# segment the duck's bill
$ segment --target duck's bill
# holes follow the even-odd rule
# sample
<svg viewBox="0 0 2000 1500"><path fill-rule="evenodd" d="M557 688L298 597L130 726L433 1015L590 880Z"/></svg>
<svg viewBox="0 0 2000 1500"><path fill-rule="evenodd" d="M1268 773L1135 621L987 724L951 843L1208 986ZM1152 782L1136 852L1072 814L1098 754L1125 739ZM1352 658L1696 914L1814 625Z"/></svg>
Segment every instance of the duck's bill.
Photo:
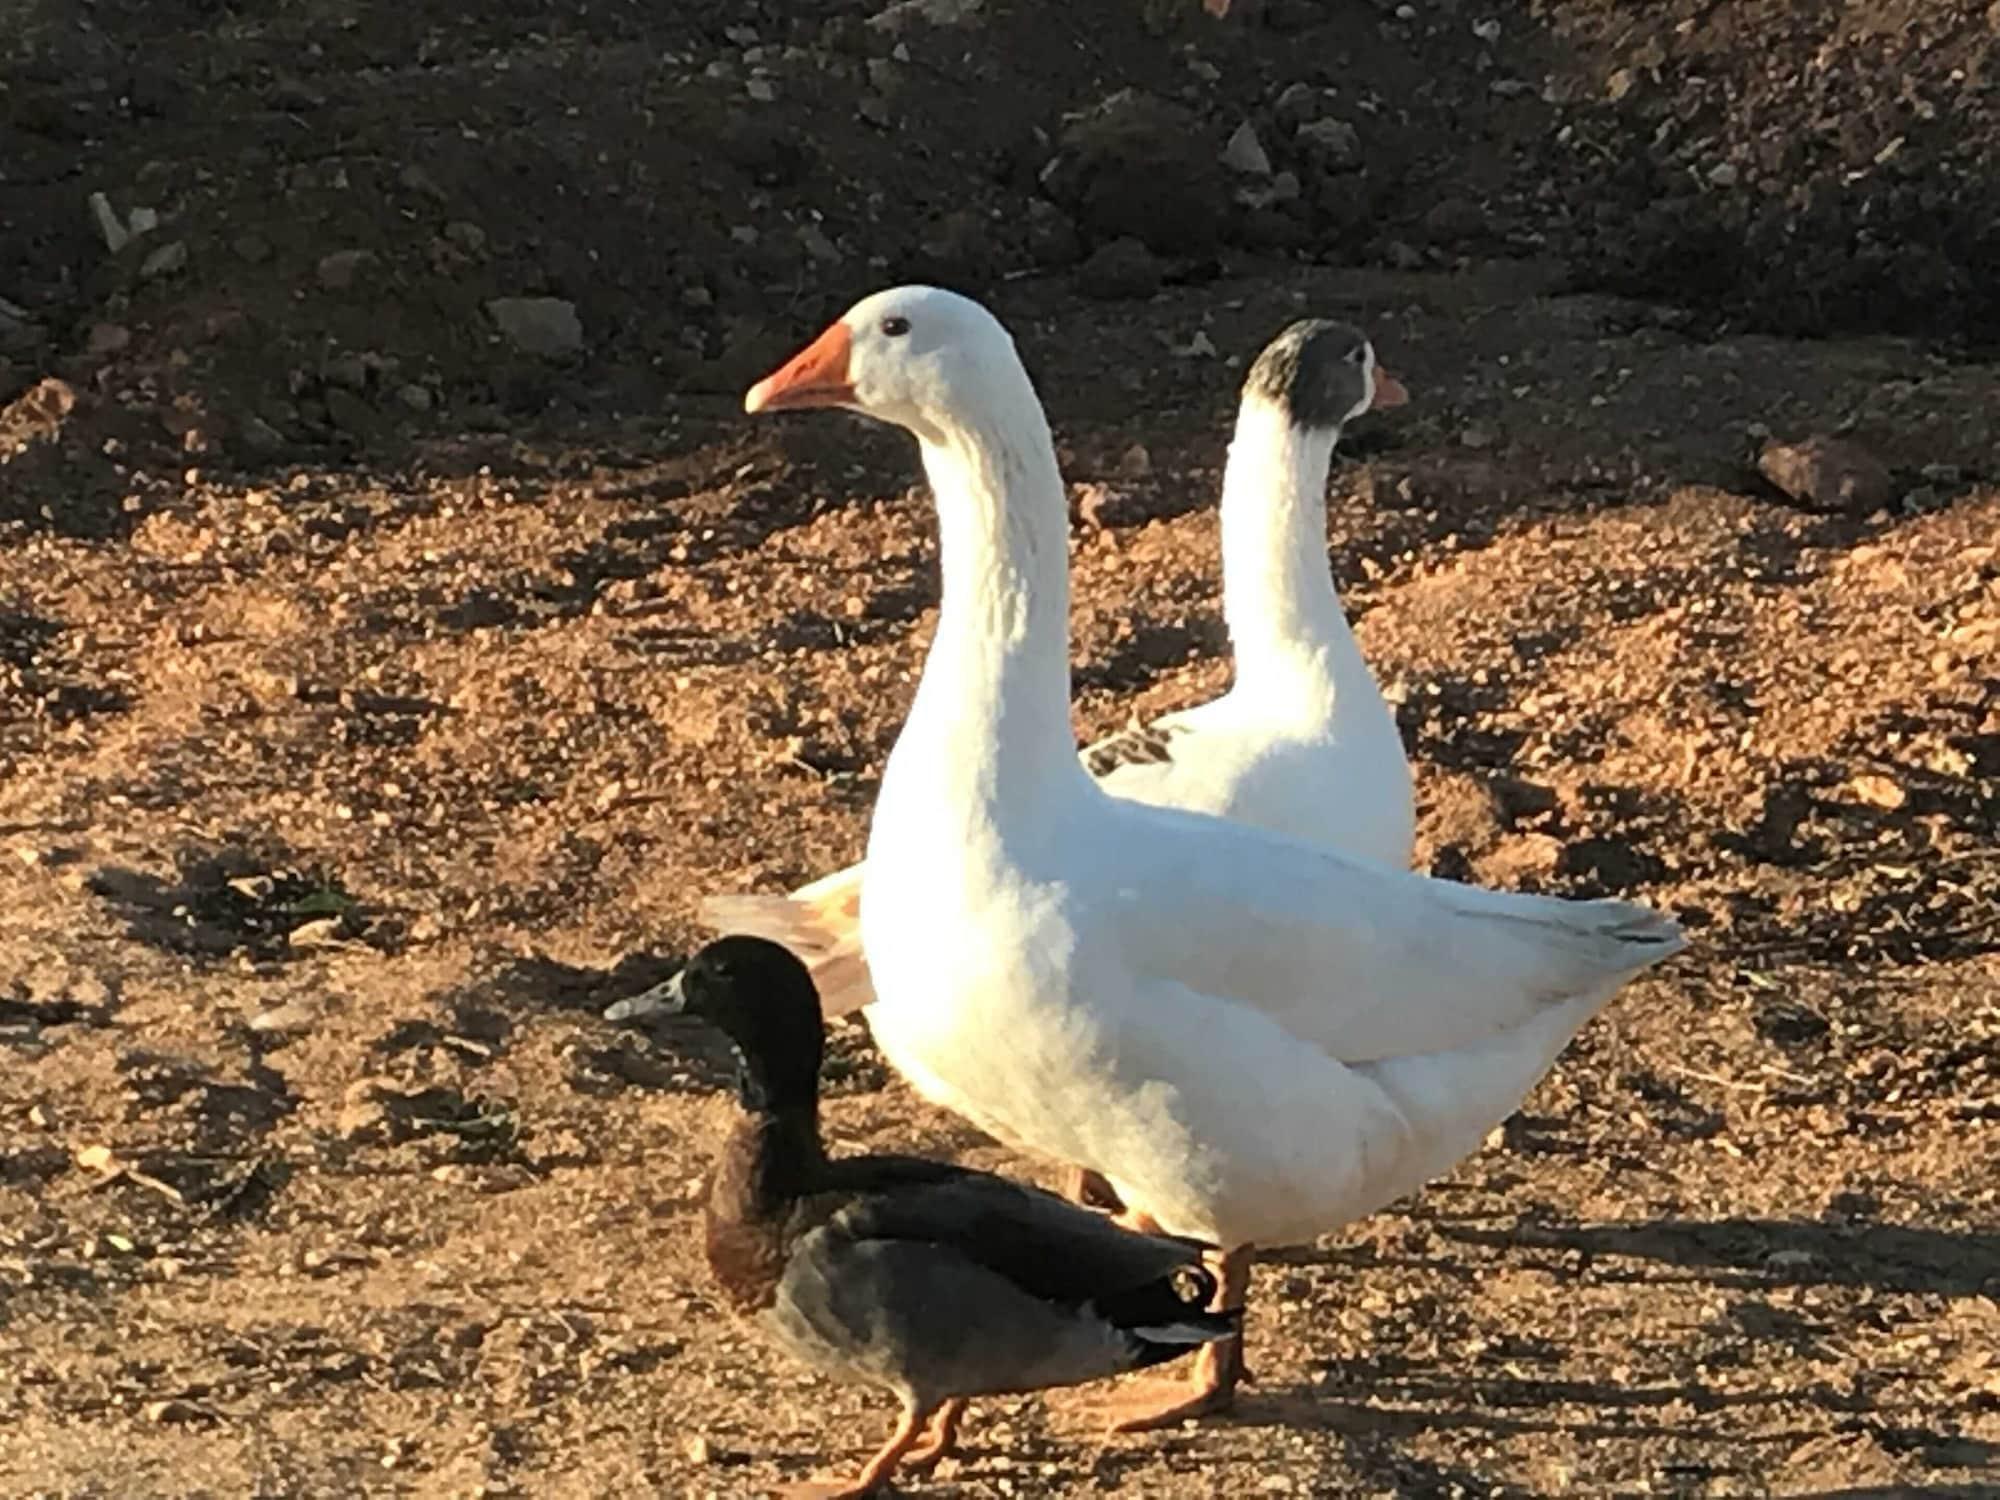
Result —
<svg viewBox="0 0 2000 1500"><path fill-rule="evenodd" d="M783 366L751 387L744 398L744 410L752 414L767 411L848 405L855 397L848 370L852 338L845 324L837 321Z"/></svg>
<svg viewBox="0 0 2000 1500"><path fill-rule="evenodd" d="M1370 406L1371 411L1402 406L1409 401L1409 394L1405 386L1393 375L1378 366L1374 372L1374 394Z"/></svg>
<svg viewBox="0 0 2000 1500"><path fill-rule="evenodd" d="M641 993L610 1005L603 1013L604 1019L615 1022L639 1020L658 1015L677 1015L684 1010L685 1000L679 971L672 978Z"/></svg>

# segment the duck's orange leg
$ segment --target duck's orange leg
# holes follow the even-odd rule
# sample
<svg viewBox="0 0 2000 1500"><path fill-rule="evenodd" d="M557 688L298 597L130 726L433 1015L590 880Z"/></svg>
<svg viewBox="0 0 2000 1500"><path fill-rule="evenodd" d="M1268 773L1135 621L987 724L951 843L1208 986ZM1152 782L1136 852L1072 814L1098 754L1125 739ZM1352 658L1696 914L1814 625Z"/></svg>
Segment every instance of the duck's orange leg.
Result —
<svg viewBox="0 0 2000 1500"><path fill-rule="evenodd" d="M890 1438L852 1481L815 1481L790 1487L784 1493L788 1500L857 1500L876 1494L889 1482L899 1464L919 1442L940 1407L928 1410L906 1409Z"/></svg>
<svg viewBox="0 0 2000 1500"><path fill-rule="evenodd" d="M964 1397L956 1397L943 1402L933 1415L920 1443L903 1456L899 1467L917 1473L928 1473L945 1457L956 1451L959 1424L968 1403Z"/></svg>

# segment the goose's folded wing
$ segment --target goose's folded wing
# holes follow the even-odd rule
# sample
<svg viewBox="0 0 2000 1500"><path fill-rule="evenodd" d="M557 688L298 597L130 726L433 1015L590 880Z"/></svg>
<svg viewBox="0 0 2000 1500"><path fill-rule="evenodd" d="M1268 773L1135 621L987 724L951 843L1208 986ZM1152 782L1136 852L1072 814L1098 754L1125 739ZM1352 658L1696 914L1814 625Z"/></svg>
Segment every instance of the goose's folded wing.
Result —
<svg viewBox="0 0 2000 1500"><path fill-rule="evenodd" d="M1185 1268L1197 1271L1203 1246L1198 1241L1126 1231L1102 1214L1069 1203L1053 1195L984 1173L960 1171L939 1182L895 1185L891 1190L863 1193L833 1217L830 1227L857 1239L912 1240L945 1246L1006 1278L1036 1296L1062 1302L1086 1302L1143 1286Z"/></svg>
<svg viewBox="0 0 2000 1500"><path fill-rule="evenodd" d="M1354 1063L1467 1047L1522 1023L1549 1005L1600 992L1605 1000L1629 977L1679 951L1685 940L1673 919L1643 906L1616 900L1573 901L1499 892L1372 866L1318 848L1235 825L1152 809L1119 809L1128 826L1101 841L1116 852L1092 877L1097 914L1114 924L1122 962L1137 975L1164 978L1218 998L1248 1004L1340 1061Z"/></svg>

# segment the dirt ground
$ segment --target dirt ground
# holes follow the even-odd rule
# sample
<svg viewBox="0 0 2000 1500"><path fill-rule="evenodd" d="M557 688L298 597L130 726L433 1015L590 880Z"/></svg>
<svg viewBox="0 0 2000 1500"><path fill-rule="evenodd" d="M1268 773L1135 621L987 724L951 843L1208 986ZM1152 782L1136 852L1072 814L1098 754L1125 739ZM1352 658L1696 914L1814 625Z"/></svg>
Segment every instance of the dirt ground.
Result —
<svg viewBox="0 0 2000 1500"><path fill-rule="evenodd" d="M1355 429L1335 477L1330 557L1415 754L1432 870L1524 889L1638 895L1684 915L1692 951L1623 994L1477 1158L1409 1202L1259 1267L1249 1331L1259 1379L1232 1420L1105 1444L1066 1397L989 1403L927 1493L950 1495L2000 1495L2000 366L2000 10L1951 0L1539 0L1533 5L1267 0L1214 24L1194 0L1075 6L581 0L509 11L434 3L6 0L0 13L0 1494L30 1496L742 1496L857 1459L889 1418L879 1401L805 1376L731 1327L705 1282L694 1225L706 1149L730 1114L716 1052L599 1019L690 949L699 894L786 885L854 856L935 615L935 537L907 444L845 417L746 421L740 390L861 292L922 276L986 296L1016 330L1051 410L1076 498L1078 731L1202 699L1225 682L1212 504L1242 360L1301 311L1362 320L1414 401ZM1043 1173L916 1102L851 1028L829 1069L837 1138ZM1878 494L1811 509L1757 477L1761 444L1841 433L1879 460Z"/></svg>

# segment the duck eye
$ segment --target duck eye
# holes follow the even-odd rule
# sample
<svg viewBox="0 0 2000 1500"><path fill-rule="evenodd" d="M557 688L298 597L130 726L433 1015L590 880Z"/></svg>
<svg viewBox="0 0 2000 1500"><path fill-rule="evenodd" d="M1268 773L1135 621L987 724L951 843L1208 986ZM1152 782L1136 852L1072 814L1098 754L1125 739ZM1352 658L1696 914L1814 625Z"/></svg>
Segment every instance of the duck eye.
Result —
<svg viewBox="0 0 2000 1500"><path fill-rule="evenodd" d="M911 325L907 318L900 316L890 316L883 319L880 326L882 332L886 337L895 338L907 335Z"/></svg>

